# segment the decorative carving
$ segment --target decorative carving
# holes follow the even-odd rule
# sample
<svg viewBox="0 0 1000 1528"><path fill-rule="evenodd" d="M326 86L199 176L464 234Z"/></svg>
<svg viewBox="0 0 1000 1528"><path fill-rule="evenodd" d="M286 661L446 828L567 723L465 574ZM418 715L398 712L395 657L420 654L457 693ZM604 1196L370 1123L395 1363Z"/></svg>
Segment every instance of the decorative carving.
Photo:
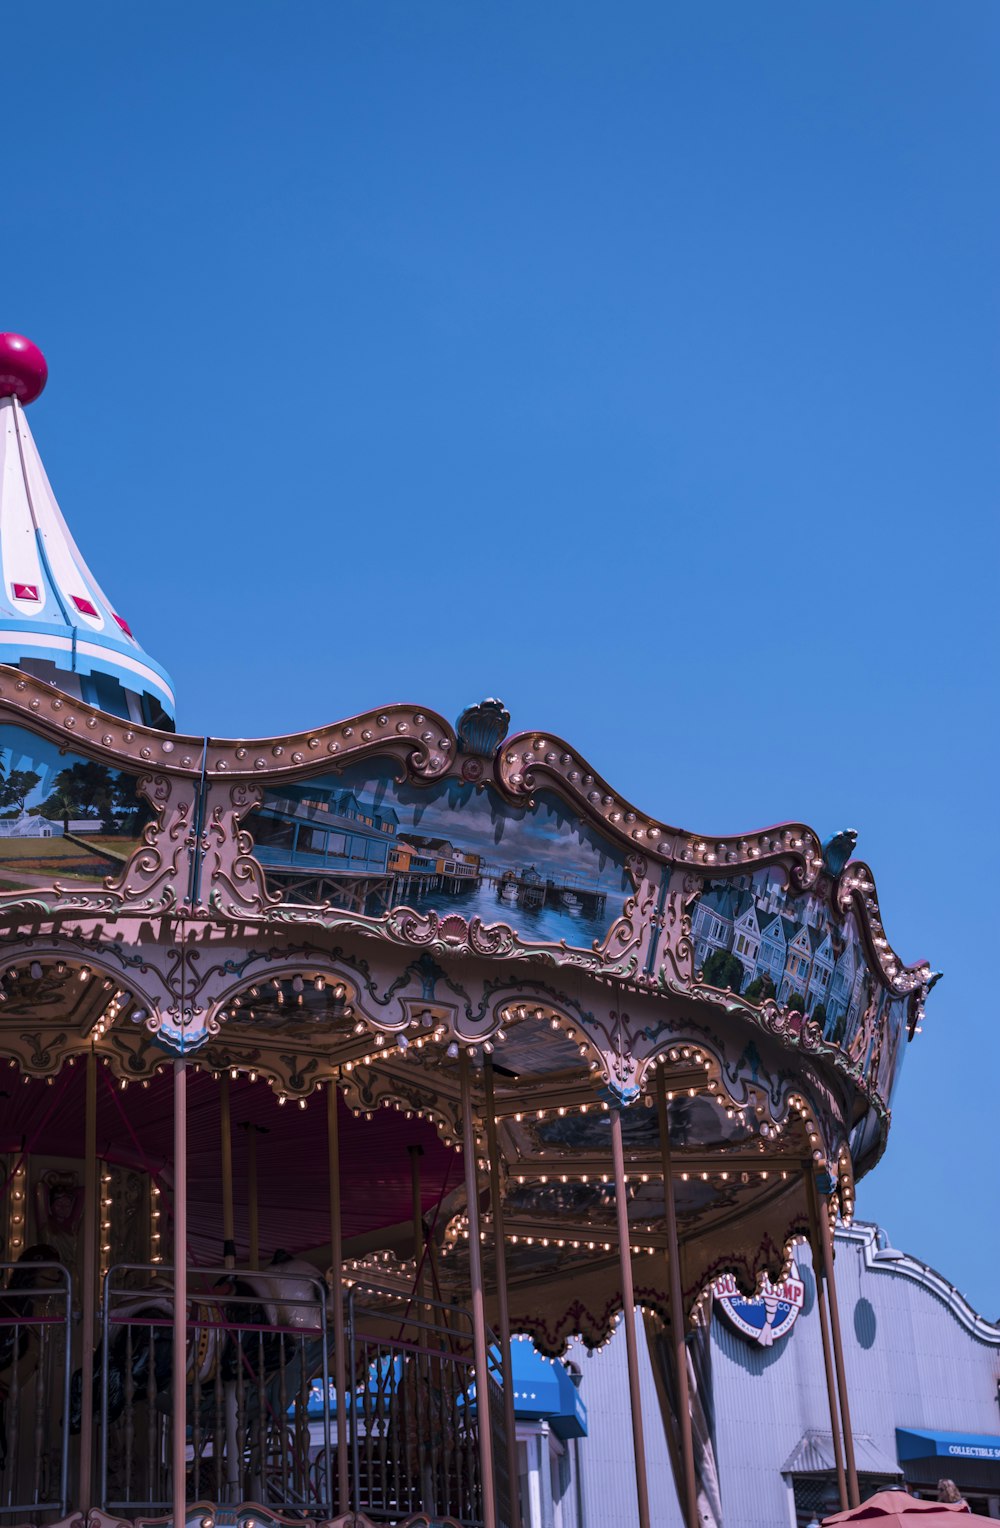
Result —
<svg viewBox="0 0 1000 1528"><path fill-rule="evenodd" d="M155 809L157 817L143 829L142 842L117 878L108 878L105 883L110 892L117 893L132 913L143 911L166 913L189 900L195 843L194 832L195 791L190 781L173 778L164 774L148 775L138 778L136 789ZM66 905L67 897L64 893L61 905Z"/></svg>
<svg viewBox="0 0 1000 1528"><path fill-rule="evenodd" d="M262 802L263 785L241 781L211 782L206 785L200 846L203 859L200 871L197 904L200 911L211 910L226 918L262 917L282 899L268 890L263 869L252 855L252 835L240 825L249 812Z"/></svg>
<svg viewBox="0 0 1000 1528"><path fill-rule="evenodd" d="M462 753L491 759L503 740L510 722L510 715L502 701L496 698L488 698L465 709L458 718L457 727L458 747Z"/></svg>
<svg viewBox="0 0 1000 1528"><path fill-rule="evenodd" d="M873 873L864 861L851 861L842 868L835 887L835 904L842 913L847 913L853 905L859 914L859 922L864 934L869 953L881 974L887 989L898 994L916 993L919 989L930 990L942 974L933 972L928 962L924 961L906 967L894 952L885 935Z"/></svg>

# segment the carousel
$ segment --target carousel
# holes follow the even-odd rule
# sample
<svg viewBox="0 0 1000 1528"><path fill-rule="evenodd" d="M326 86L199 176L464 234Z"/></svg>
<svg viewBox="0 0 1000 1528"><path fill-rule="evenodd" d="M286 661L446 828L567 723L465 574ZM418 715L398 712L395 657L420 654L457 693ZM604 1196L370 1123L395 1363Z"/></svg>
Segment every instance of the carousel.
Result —
<svg viewBox="0 0 1000 1528"><path fill-rule="evenodd" d="M733 838L702 837L661 822L624 799L570 744L544 730L510 734L505 706L486 698L452 722L423 707L395 704L301 733L248 742L175 732L173 686L88 569L56 502L24 414L47 380L41 352L17 335L0 336L0 1186L0 1523L423 1524L521 1528L511 1374L512 1335L558 1357L574 1334L597 1346L639 1305L664 1357L660 1415L643 1415L635 1322L626 1320L638 1520L650 1523L643 1429L666 1426L685 1528L710 1520L693 1353L713 1282L724 1275L747 1295L782 1280L803 1237L820 1272L823 1354L843 1506L859 1502L834 1279L832 1225L851 1218L856 1180L885 1149L892 1087L936 976L927 964L905 965L886 938L872 874L846 831L825 840L794 822Z"/></svg>

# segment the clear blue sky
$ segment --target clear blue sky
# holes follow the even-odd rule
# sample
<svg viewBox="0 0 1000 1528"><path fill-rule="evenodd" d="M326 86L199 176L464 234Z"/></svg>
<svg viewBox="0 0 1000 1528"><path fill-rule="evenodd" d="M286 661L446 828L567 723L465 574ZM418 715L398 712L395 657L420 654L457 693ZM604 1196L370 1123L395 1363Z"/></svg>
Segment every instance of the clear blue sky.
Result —
<svg viewBox="0 0 1000 1528"><path fill-rule="evenodd" d="M852 3L351 3L34 3L3 13L2 327L28 333L47 351L52 379L30 418L58 495L98 576L177 683L183 729L234 735L298 729L396 698L455 714L468 700L499 693L519 726L561 732L645 809L700 831L725 833L801 817L824 833L852 824L876 873L889 935L907 960L927 956L947 973L904 1065L888 1156L859 1193L859 1211L943 1271L991 1318L1000 1315L994 1085L1000 1065L995 987L997 807L994 587L997 576L999 11L994 0L862 0Z"/></svg>

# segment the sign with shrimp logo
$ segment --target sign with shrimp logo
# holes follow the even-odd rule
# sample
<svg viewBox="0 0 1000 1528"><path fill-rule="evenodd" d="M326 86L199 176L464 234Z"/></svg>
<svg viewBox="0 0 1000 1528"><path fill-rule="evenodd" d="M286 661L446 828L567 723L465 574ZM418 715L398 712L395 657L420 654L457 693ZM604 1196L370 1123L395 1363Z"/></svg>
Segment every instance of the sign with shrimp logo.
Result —
<svg viewBox="0 0 1000 1528"><path fill-rule="evenodd" d="M804 1305L804 1288L797 1267L793 1261L788 1278L776 1286L765 1278L762 1290L758 1296L749 1298L741 1294L732 1275L724 1275L713 1284L714 1298L727 1320L742 1336L767 1348L790 1332Z"/></svg>

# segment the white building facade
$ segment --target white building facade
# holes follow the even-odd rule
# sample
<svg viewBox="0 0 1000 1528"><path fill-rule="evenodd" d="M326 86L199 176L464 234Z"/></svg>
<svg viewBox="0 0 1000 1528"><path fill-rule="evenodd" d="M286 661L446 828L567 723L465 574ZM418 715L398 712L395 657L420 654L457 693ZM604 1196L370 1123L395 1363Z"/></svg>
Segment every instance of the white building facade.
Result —
<svg viewBox="0 0 1000 1528"><path fill-rule="evenodd" d="M875 1226L858 1224L836 1232L837 1288L858 1469L863 1495L882 1485L905 1484L915 1493L933 1492L940 1477L954 1478L977 1513L1000 1520L1000 1325L977 1315L956 1289L926 1265L890 1247L885 1233ZM716 1305L711 1332L712 1397L717 1468L724 1528L799 1528L838 1508L829 1413L813 1272L804 1246L798 1266L805 1293L802 1311L789 1334L767 1348L738 1332ZM620 1331L604 1351L591 1354L577 1345L570 1356L581 1372L580 1390L589 1418L589 1435L578 1450L586 1523L629 1528L638 1522L633 1479L625 1345ZM649 1356L639 1317L639 1344L653 1524L658 1528L682 1528Z"/></svg>

